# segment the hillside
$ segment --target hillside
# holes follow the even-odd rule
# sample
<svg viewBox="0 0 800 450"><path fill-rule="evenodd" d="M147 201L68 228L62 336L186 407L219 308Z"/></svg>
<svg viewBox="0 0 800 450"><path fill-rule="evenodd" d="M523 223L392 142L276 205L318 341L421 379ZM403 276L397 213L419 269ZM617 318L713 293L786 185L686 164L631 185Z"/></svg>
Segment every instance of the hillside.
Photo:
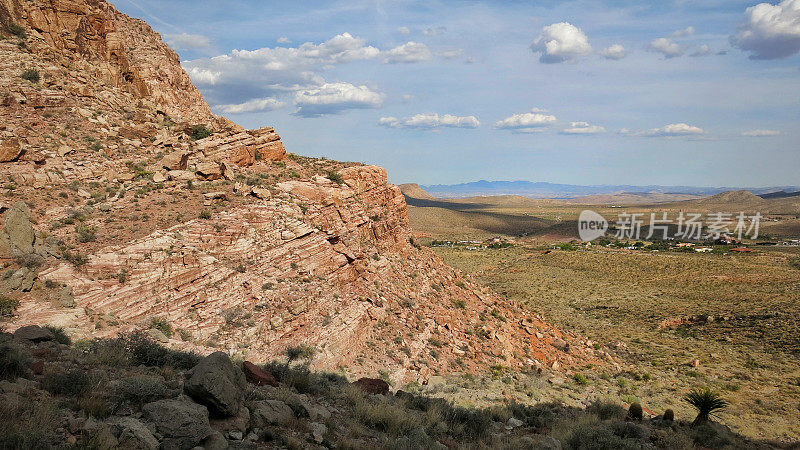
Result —
<svg viewBox="0 0 800 450"><path fill-rule="evenodd" d="M1 324L8 331L30 323L63 326L73 338L109 337L140 329L169 346L207 354L219 349L262 363L301 343L317 349L311 366L358 375L386 371L394 381L424 380L437 373L484 370L497 365L515 369L563 370L581 364L614 362L606 349L590 347L581 337L552 327L542 317L528 313L463 277L429 250L419 248L412 242L406 204L399 188L388 183L384 168L288 155L275 129L246 130L222 117L214 116L179 64L178 58L144 22L122 15L111 4L100 0L0 0L0 19L4 39L0 41L0 116L0 175L4 180L0 243L4 305L20 304ZM556 349L552 342L570 342L570 352Z"/></svg>

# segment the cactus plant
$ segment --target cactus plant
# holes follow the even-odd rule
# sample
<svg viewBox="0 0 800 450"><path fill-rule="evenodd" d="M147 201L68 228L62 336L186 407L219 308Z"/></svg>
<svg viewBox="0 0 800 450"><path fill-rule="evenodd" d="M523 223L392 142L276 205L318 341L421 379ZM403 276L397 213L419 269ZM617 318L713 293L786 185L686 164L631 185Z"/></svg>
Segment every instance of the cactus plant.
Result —
<svg viewBox="0 0 800 450"><path fill-rule="evenodd" d="M663 419L665 421L670 422L674 421L674 412L672 409L668 409L664 412Z"/></svg>
<svg viewBox="0 0 800 450"><path fill-rule="evenodd" d="M628 413L628 417L637 421L641 421L643 417L643 410L641 404L637 402L633 402L630 406Z"/></svg>

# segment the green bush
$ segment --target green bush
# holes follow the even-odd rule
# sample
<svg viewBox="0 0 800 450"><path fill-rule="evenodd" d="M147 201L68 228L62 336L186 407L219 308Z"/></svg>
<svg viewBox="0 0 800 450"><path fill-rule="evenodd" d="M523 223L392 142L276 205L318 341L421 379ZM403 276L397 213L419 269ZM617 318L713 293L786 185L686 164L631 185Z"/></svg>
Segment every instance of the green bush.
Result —
<svg viewBox="0 0 800 450"><path fill-rule="evenodd" d="M1 294L0 295L0 316L11 316L19 305L19 301Z"/></svg>
<svg viewBox="0 0 800 450"><path fill-rule="evenodd" d="M162 317L151 317L150 327L157 330L161 331L165 336L170 337L173 335L173 328L166 318Z"/></svg>
<svg viewBox="0 0 800 450"><path fill-rule="evenodd" d="M578 385L585 386L589 384L589 380L585 375L578 373L577 373L573 375L573 379Z"/></svg>
<svg viewBox="0 0 800 450"><path fill-rule="evenodd" d="M42 388L54 395L62 395L74 397L83 395L89 391L91 384L91 380L89 376L84 370L78 369L73 369L66 372L59 372L47 374L42 381Z"/></svg>
<svg viewBox="0 0 800 450"><path fill-rule="evenodd" d="M722 398L720 394L708 388L702 389L694 389L683 398L687 402L698 410L698 415L692 425L698 425L702 423L710 421L710 417L716 412L725 408L729 404L726 400Z"/></svg>
<svg viewBox="0 0 800 450"><path fill-rule="evenodd" d="M616 403L599 400L594 402L587 407L587 411L596 415L602 420L607 420L611 419L620 420L624 419L626 415L625 409Z"/></svg>
<svg viewBox="0 0 800 450"><path fill-rule="evenodd" d="M66 345L71 345L72 343L70 338L65 332L63 328L50 325L46 325L42 328L49 330L53 335L55 341L61 344Z"/></svg>
<svg viewBox="0 0 800 450"><path fill-rule="evenodd" d="M91 242L96 240L96 229L93 227L89 227L82 225L77 225L75 228L75 232L77 236L78 241L82 243L86 243Z"/></svg>
<svg viewBox="0 0 800 450"><path fill-rule="evenodd" d="M25 375L29 366L30 360L29 354L18 347L7 343L0 345L0 379L5 380L14 381L19 377Z"/></svg>
<svg viewBox="0 0 800 450"><path fill-rule="evenodd" d="M199 355L189 352L172 350L167 348L152 340L141 332L135 332L118 338L123 340L131 364L136 365L140 365L162 367L172 367L178 369L188 370L195 366L202 359Z"/></svg>
<svg viewBox="0 0 800 450"><path fill-rule="evenodd" d="M204 125L196 125L191 128L190 134L193 139L198 140L206 138L212 135L213 131L209 129Z"/></svg>
<svg viewBox="0 0 800 450"><path fill-rule="evenodd" d="M329 171L327 174L327 178L333 182L334 182L339 185L343 184L343 179L341 175L337 172L333 171Z"/></svg>
<svg viewBox="0 0 800 450"><path fill-rule="evenodd" d="M287 348L285 352L289 362L291 362L299 359L303 359L309 361L313 358L315 352L314 348L306 345L300 344L302 345L292 346Z"/></svg>
<svg viewBox="0 0 800 450"><path fill-rule="evenodd" d="M26 39L27 37L27 33L24 27L21 26L15 23L10 23L8 26L8 31L13 35L21 39Z"/></svg>
<svg viewBox="0 0 800 450"><path fill-rule="evenodd" d="M39 72L36 68L31 68L23 71L20 77L23 79L33 83L38 83L41 77Z"/></svg>

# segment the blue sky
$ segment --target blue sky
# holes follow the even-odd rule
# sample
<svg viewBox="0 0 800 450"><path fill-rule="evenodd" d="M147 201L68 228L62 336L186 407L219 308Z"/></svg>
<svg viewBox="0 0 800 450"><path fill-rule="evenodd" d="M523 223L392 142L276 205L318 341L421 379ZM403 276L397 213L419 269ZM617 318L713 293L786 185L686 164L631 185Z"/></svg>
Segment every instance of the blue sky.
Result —
<svg viewBox="0 0 800 450"><path fill-rule="evenodd" d="M290 152L378 164L388 168L392 182L454 183L478 180L524 180L579 184L608 184L732 186L800 185L800 0L766 3L732 0L618 1L340 1L290 2L179 0L113 0L121 11L149 22L180 55L184 65L214 111L248 127L275 126Z"/></svg>

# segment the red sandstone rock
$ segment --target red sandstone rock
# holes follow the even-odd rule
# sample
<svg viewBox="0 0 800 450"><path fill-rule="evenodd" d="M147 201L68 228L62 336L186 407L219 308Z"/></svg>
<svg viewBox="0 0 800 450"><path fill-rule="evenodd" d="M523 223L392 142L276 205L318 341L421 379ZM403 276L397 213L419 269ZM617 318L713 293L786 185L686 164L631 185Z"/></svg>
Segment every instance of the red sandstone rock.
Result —
<svg viewBox="0 0 800 450"><path fill-rule="evenodd" d="M390 386L386 381L379 379L369 378L363 377L351 384L359 388L364 392L368 394L378 394L383 395L388 394L390 390Z"/></svg>
<svg viewBox="0 0 800 450"><path fill-rule="evenodd" d="M248 382L257 386L261 386L268 385L277 387L278 383L275 379L273 375L265 371L249 361L244 361L242 367L245 377Z"/></svg>

